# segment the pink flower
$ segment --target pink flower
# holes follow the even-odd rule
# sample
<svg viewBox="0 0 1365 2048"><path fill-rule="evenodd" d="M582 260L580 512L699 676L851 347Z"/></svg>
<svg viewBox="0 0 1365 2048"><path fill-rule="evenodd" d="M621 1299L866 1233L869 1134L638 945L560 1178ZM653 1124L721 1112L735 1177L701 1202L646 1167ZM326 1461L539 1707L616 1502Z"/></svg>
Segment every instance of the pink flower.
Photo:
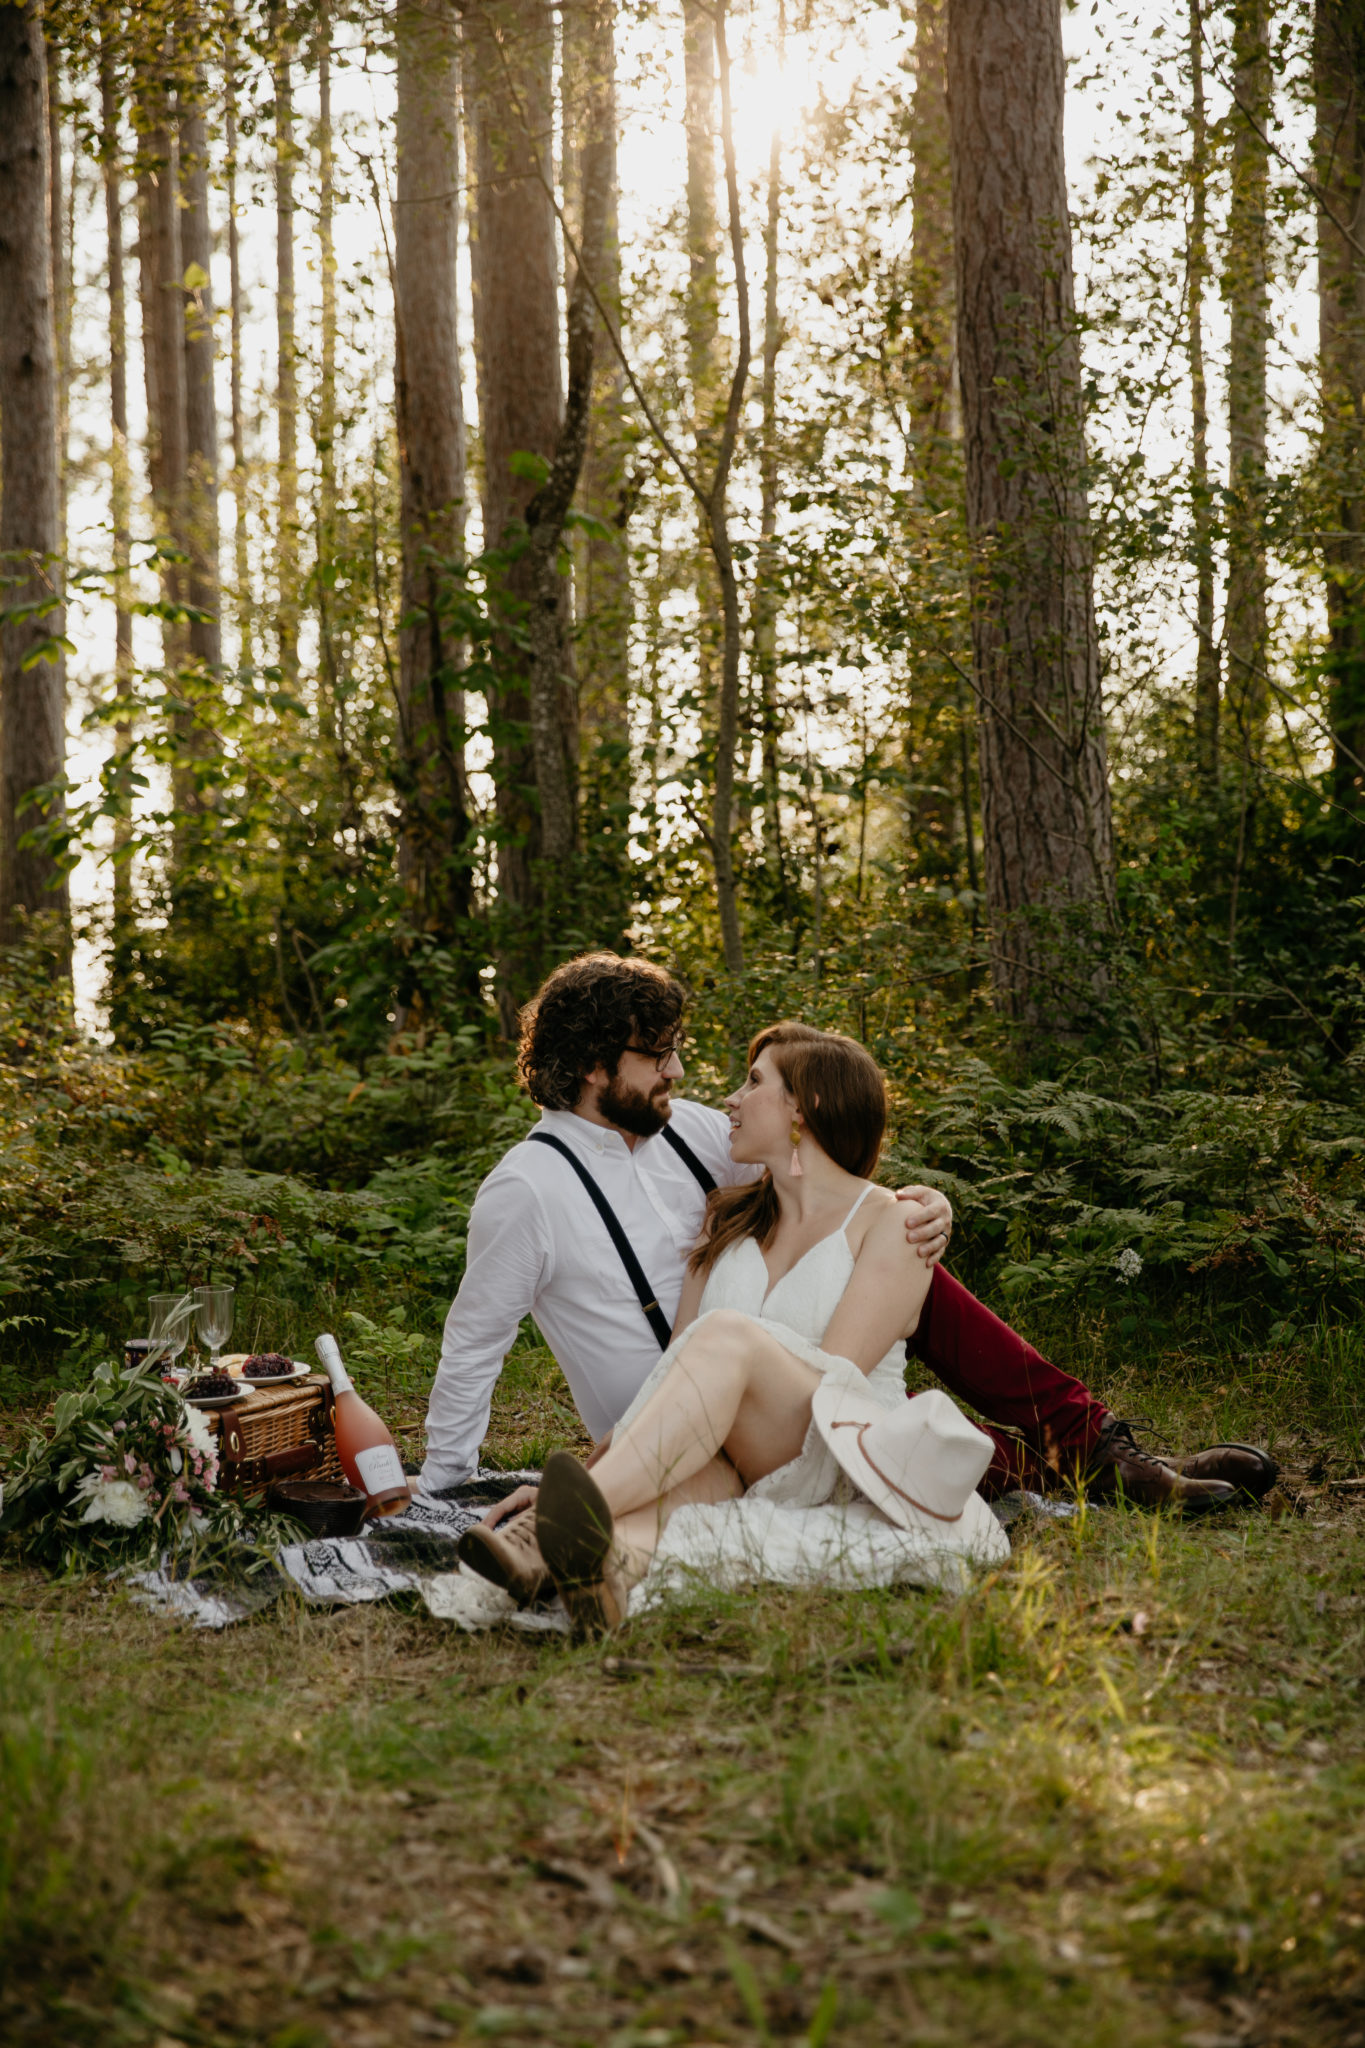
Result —
<svg viewBox="0 0 1365 2048"><path fill-rule="evenodd" d="M103 1483L110 1483L118 1478L118 1467L114 1464L105 1464L100 1469L100 1476Z"/></svg>
<svg viewBox="0 0 1365 2048"><path fill-rule="evenodd" d="M114 1423L113 1428L116 1434L124 1432L126 1425L123 1420L119 1420Z"/></svg>
<svg viewBox="0 0 1365 2048"><path fill-rule="evenodd" d="M186 1504L190 1501L191 1495L183 1479L176 1482L173 1492L173 1497L178 1504Z"/></svg>
<svg viewBox="0 0 1365 2048"><path fill-rule="evenodd" d="M125 1452L123 1459L123 1463L126 1470L130 1474L136 1473L137 1468L137 1460L132 1452Z"/></svg>

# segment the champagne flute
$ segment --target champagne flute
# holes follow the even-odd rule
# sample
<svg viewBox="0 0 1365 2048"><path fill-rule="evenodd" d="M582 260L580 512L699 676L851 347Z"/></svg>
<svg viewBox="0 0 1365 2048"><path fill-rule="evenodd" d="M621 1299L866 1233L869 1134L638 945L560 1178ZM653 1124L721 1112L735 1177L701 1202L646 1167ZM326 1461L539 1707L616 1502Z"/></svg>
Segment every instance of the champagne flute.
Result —
<svg viewBox="0 0 1365 2048"><path fill-rule="evenodd" d="M186 1347L195 1308L194 1297L188 1293L155 1295L149 1298L150 1333L153 1349L148 1355L148 1363L155 1359L172 1366Z"/></svg>
<svg viewBox="0 0 1365 2048"><path fill-rule="evenodd" d="M210 1352L209 1370L217 1371L219 1354L232 1333L234 1290L231 1286L206 1285L194 1288L194 1298L198 1335Z"/></svg>

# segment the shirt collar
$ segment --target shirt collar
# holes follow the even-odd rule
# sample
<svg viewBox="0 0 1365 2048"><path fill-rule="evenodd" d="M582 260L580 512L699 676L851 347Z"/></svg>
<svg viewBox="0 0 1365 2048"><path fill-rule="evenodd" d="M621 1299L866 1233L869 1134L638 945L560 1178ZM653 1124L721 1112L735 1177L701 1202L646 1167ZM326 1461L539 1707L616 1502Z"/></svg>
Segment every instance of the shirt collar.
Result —
<svg viewBox="0 0 1365 2048"><path fill-rule="evenodd" d="M573 1111L542 1109L540 1128L546 1128L555 1136L574 1145L583 1152L600 1156L604 1153L627 1159L638 1156L640 1146L649 1141L638 1140L633 1152L620 1132L582 1117Z"/></svg>

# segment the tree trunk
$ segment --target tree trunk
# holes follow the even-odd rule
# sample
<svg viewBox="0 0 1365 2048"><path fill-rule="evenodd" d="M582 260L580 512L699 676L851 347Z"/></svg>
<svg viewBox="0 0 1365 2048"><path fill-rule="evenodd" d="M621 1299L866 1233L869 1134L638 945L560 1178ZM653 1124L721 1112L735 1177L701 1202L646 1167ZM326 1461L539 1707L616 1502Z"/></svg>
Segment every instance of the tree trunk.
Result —
<svg viewBox="0 0 1365 2048"><path fill-rule="evenodd" d="M271 11L275 116L277 395L277 641L279 662L288 680L296 679L298 669L299 580L298 433L297 354L295 319L294 180L295 151L290 32L286 11L276 4Z"/></svg>
<svg viewBox="0 0 1365 2048"><path fill-rule="evenodd" d="M465 9L467 109L473 133L475 203L472 238L475 329L483 468L483 524L485 549L506 551L493 594L509 621L496 647L497 680L488 687L497 816L497 884L508 935L500 949L500 1012L505 1030L513 1028L516 1007L531 991L540 965L536 932L542 842L527 658L520 641L537 597L536 573L519 530L538 480L513 458L527 455L551 462L560 436L562 400L555 216L547 184L553 123L551 16L538 0L479 0ZM559 612L552 624L564 634Z"/></svg>
<svg viewBox="0 0 1365 2048"><path fill-rule="evenodd" d="M113 549L115 621L115 690L120 700L128 697L133 669L133 640L129 582L131 510L131 482L128 447L127 330L122 222L122 179L119 95L107 22L102 20L99 63L101 103L101 157L104 184L107 240L111 433L110 504ZM122 974L122 959L134 929L130 847L132 836L131 722L125 715L116 721L113 790L118 806L114 821L113 912L113 988L117 997Z"/></svg>
<svg viewBox="0 0 1365 2048"><path fill-rule="evenodd" d="M1190 104L1191 147L1187 284L1187 334L1192 416L1191 507L1196 578L1196 631L1197 639L1194 716L1197 769L1205 784L1212 787L1218 779L1220 723L1220 653L1215 635L1214 604L1213 494L1210 487L1207 446L1207 397L1203 333L1203 295L1209 271L1207 225L1208 143L1203 64L1203 0L1189 0Z"/></svg>
<svg viewBox="0 0 1365 2048"><path fill-rule="evenodd" d="M458 941L472 905L465 798L463 704L456 686L464 531L465 447L457 325L456 275L460 178L455 22L447 0L402 0L396 19L397 79L397 202L395 214L396 386L401 485L403 566L399 706L404 772L401 866L419 928L437 934L447 947Z"/></svg>
<svg viewBox="0 0 1365 2048"><path fill-rule="evenodd" d="M345 716L339 695L339 667L335 642L336 624L330 613L330 568L336 549L337 495L335 446L337 423L336 390L337 325L334 220L334 159L331 96L331 11L327 0L320 1L317 24L319 115L317 134L318 160L318 226L321 311L320 330L320 369L315 434L319 474L318 518L315 550L321 675L319 720L322 736L343 763L346 755ZM343 787L349 780L343 767Z"/></svg>
<svg viewBox="0 0 1365 2048"><path fill-rule="evenodd" d="M575 648L583 747L585 839L591 846L603 890L601 935L615 944L623 942L630 890L628 849L631 796L630 728L630 644L633 604L627 532L633 501L629 445L624 432L625 374L598 321L595 332L592 410L580 492L580 504L608 532L591 531L576 542L575 571L580 621ZM621 276L617 221L617 137L615 103L615 40L610 12L604 23L598 0L574 0L564 8L564 73L566 209L581 247L584 196L578 171L600 92L605 94L605 213L600 258L592 273L597 295L618 333L621 321Z"/></svg>
<svg viewBox="0 0 1365 2048"><path fill-rule="evenodd" d="M954 263L947 74L947 0L917 0L913 118L913 234L911 254L912 344L910 406L916 487L931 512L960 501L960 426L955 355Z"/></svg>
<svg viewBox="0 0 1365 2048"><path fill-rule="evenodd" d="M169 54L159 74L145 78L143 88L143 169L139 181L140 236L149 437L149 467L159 532L193 565L190 513L185 301L178 137L168 98ZM178 870L187 851L186 820L200 807L192 712L184 707L174 714L178 746L171 777L176 819L173 870ZM191 659L191 640L185 625L169 620L162 624L163 660L172 694ZM190 601L191 573L179 559L161 563L162 597L175 606Z"/></svg>
<svg viewBox="0 0 1365 2048"><path fill-rule="evenodd" d="M951 515L937 530L922 522L919 531L944 555L954 549L963 514L961 420L955 352L954 265L947 73L947 0L916 0L915 85L911 119L913 196L908 355L908 426L915 499L921 522ZM970 782L962 779L962 759L975 741L975 722L957 679L946 683L943 652L928 641L911 652L912 713L906 725L908 851L925 872L959 871L955 848L961 823L968 886L976 893Z"/></svg>
<svg viewBox="0 0 1365 2048"><path fill-rule="evenodd" d="M1268 316L1268 151L1265 140L1271 108L1267 0L1231 0L1235 97L1229 214L1223 288L1230 314L1228 393L1229 460L1228 579L1224 638L1227 658L1224 705L1235 726L1238 749L1245 770L1260 759L1267 711L1267 582L1265 530Z"/></svg>
<svg viewBox="0 0 1365 2048"><path fill-rule="evenodd" d="M40 12L32 0L0 7L0 554L7 583L5 607L34 606L26 616L8 618L0 632L0 943L14 943L28 916L47 911L67 916L68 898L62 867L49 851L19 846L23 836L43 823L42 811L26 800L30 791L61 778L64 770L65 666L58 638L64 629L57 438L57 394L49 207L49 149L45 51ZM63 805L58 797L50 814L60 821Z"/></svg>
<svg viewBox="0 0 1365 2048"><path fill-rule="evenodd" d="M1113 844L1093 595L1093 561L1063 144L1064 75L1059 0L951 0L948 54L959 356L964 425L968 527L973 559L973 662L980 728L981 793L994 983L1000 1004L1033 1025L1071 1026L1083 1018L1100 975L1084 943L1113 901ZM1081 944L1068 946L1064 926L1075 921Z"/></svg>
<svg viewBox="0 0 1365 2048"><path fill-rule="evenodd" d="M65 553L67 541L67 467L68 463L72 326L72 255L64 197L62 153L61 65L60 49L47 42L48 90L48 149L50 170L49 233L52 256L53 325L57 384L57 435L59 491L59 552ZM74 187L77 160L73 151L72 182Z"/></svg>
<svg viewBox="0 0 1365 2048"><path fill-rule="evenodd" d="M1353 837L1365 826L1365 254L1365 15L1355 0L1317 0L1315 25L1316 179L1324 201L1318 213L1318 238L1322 455L1328 530L1323 543L1329 637L1326 663L1334 750L1332 778L1335 801L1350 815Z"/></svg>
<svg viewBox="0 0 1365 2048"><path fill-rule="evenodd" d="M234 506L234 614L238 635L238 660L242 669L250 669L255 663L255 619L251 585L248 527L248 479L245 454L242 391L242 328L243 320L237 192L236 45L229 36L224 52L230 318L230 422L233 460L232 487Z"/></svg>
<svg viewBox="0 0 1365 2048"><path fill-rule="evenodd" d="M765 233L764 331L761 386L760 501L759 540L750 611L752 659L756 675L765 819L765 840L776 876L778 899L784 920L789 914L788 887L783 841L779 740L782 727L777 686L778 560L776 534L780 479L777 419L777 362L784 334L778 308L778 269L781 198L781 128L775 122L770 142Z"/></svg>
<svg viewBox="0 0 1365 2048"><path fill-rule="evenodd" d="M739 736L742 635L737 574L729 531L728 484L739 433L751 362L750 318L733 124L732 71L729 53L726 0L716 0L713 22L720 91L722 138L730 248L734 276L737 331L736 357L710 485L707 509L710 547L720 586L723 633L711 832L721 938L727 970L736 975L744 971L744 949L739 914L734 857L735 775Z"/></svg>
<svg viewBox="0 0 1365 2048"><path fill-rule="evenodd" d="M215 675L222 664L219 575L217 416L214 365L215 351L211 273L212 241L208 209L208 140L203 110L203 77L192 81L193 101L182 109L179 126L183 278L187 279L184 335L187 460L186 536L190 551L189 592L191 605L209 614L206 620L190 622L189 635L191 654Z"/></svg>
<svg viewBox="0 0 1365 2048"><path fill-rule="evenodd" d="M524 512L534 595L529 620L532 731L540 801L543 855L561 871L577 851L577 706L562 629L567 597L559 563L565 521L578 485L591 426L597 317L591 293L601 268L614 182L614 111L611 0L585 0L582 24L584 95L577 179L582 201L577 255L566 308L568 383L563 417L548 475Z"/></svg>
<svg viewBox="0 0 1365 2048"><path fill-rule="evenodd" d="M709 0L683 0L688 281L685 309L686 349L691 395L695 474L705 477L715 466L723 405L718 272L719 238L716 190L716 80L714 19ZM717 673L724 626L707 513L699 506L696 564L698 690L705 739L713 740L716 715Z"/></svg>

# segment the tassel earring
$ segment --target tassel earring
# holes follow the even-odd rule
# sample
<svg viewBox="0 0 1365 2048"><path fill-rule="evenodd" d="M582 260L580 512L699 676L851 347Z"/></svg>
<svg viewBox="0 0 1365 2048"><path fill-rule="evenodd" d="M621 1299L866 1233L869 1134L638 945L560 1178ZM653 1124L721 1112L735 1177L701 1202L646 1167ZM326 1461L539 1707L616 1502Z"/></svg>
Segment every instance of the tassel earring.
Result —
<svg viewBox="0 0 1365 2048"><path fill-rule="evenodd" d="M799 1144L801 1136L801 1127L799 1121L794 1119L791 1128L791 1137L793 1148L790 1166L790 1174L793 1178L804 1177L804 1172L799 1153Z"/></svg>

